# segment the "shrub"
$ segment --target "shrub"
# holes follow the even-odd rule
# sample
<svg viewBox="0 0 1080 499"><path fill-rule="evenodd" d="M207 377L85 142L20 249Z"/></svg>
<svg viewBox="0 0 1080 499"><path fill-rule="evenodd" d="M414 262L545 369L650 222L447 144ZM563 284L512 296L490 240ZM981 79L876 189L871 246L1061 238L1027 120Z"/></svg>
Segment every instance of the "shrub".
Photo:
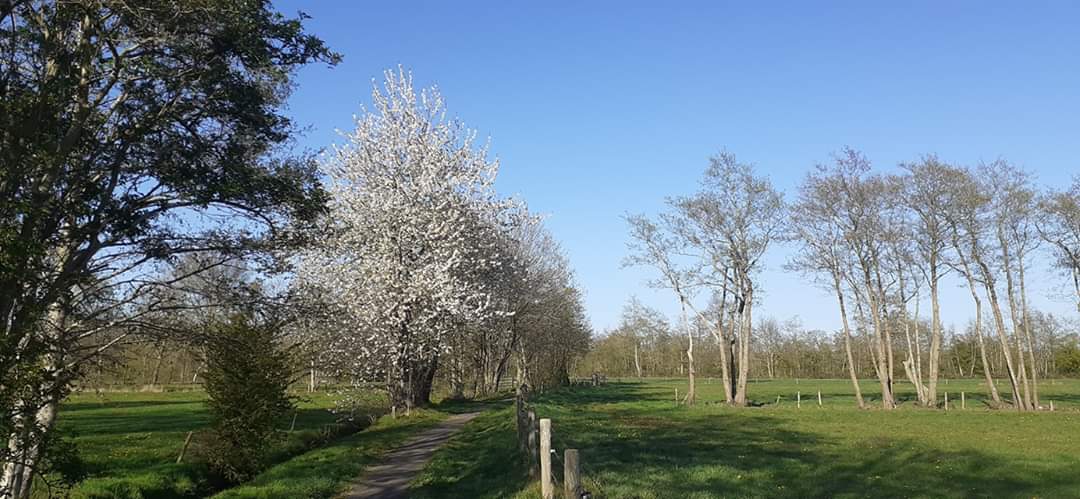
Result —
<svg viewBox="0 0 1080 499"><path fill-rule="evenodd" d="M280 345L278 328L271 325L257 324L250 316L238 315L214 329L207 345L205 383L211 417L212 439L206 451L206 458L213 474L227 482L236 483L248 480L265 467L273 445L280 435L277 427L281 421L293 408L293 399L287 393L292 373L291 354Z"/></svg>

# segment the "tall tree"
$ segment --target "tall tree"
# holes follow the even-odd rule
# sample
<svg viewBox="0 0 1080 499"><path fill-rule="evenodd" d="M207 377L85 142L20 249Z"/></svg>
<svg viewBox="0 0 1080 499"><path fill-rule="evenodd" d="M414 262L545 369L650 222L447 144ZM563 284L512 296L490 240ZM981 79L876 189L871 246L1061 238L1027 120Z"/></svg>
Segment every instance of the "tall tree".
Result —
<svg viewBox="0 0 1080 499"><path fill-rule="evenodd" d="M373 109L359 118L346 146L340 147L324 165L332 196L325 235L303 258L302 277L309 284L322 290L339 312L338 326L326 328L327 340L354 379L385 378L393 405L406 408L427 404L440 356L449 352L467 327L483 324L497 315L509 313L492 298L498 293L497 280L490 277L508 267L514 256L500 243L520 219L514 201L498 198L493 187L499 163L488 159L486 148L475 146L475 134L458 121L445 118L444 102L435 87L415 92L411 75L400 69L386 72L384 88L372 89Z"/></svg>
<svg viewBox="0 0 1080 499"><path fill-rule="evenodd" d="M752 313L759 285L757 275L763 267L762 258L772 243L782 236L785 208L782 195L767 178L757 175L752 164L739 162L732 153L722 152L711 159L701 182L702 190L692 198L681 200L678 205L692 231L686 231L687 241L705 257L707 273L698 278L704 283L712 283L713 290L722 296L731 291L738 330L736 360L738 371L735 380L733 404L743 406L747 404L747 383L749 377L753 320ZM717 323L715 329L722 332L722 323Z"/></svg>
<svg viewBox="0 0 1080 499"><path fill-rule="evenodd" d="M711 159L702 179L700 191L693 196L668 199L672 212L662 215L663 228L642 217L630 217L631 232L636 242L630 262L649 264L658 269L663 277L660 283L676 292L679 299L688 341L687 355L693 380L693 335L689 323L689 312L710 326L721 347L720 363L727 401L734 405L747 405L746 391L750 368L753 307L758 286L757 274L762 268L762 258L771 244L782 235L784 208L782 196L765 177L757 176L752 165L739 162L732 153L723 152ZM694 292L703 288L712 289L714 300L718 298L718 313L705 315L695 307L692 297ZM729 318L724 317L729 295L732 300Z"/></svg>
<svg viewBox="0 0 1080 499"><path fill-rule="evenodd" d="M979 356L986 384L992 400L995 405L1001 404L1001 399L994 380L983 332L983 301L979 293L980 286L985 287L983 274L975 262L983 252L980 234L982 227L979 221L979 208L981 200L978 188L968 169L956 169L953 185L955 194L944 208L944 213L954 257L947 263L963 276L974 304L974 314L972 327L979 350Z"/></svg>
<svg viewBox="0 0 1080 499"><path fill-rule="evenodd" d="M1037 409L1039 405L1038 398L1037 373L1035 369L1034 342L1029 328L1025 272L1029 257L1038 245L1039 239L1035 225L1036 193L1029 174L1006 161L999 160L980 167L980 175L991 195L992 218L997 246L998 265L1005 277L1006 292L1017 355L1017 364L1023 389L1022 406L1027 409Z"/></svg>
<svg viewBox="0 0 1080 499"><path fill-rule="evenodd" d="M843 155L837 156L835 166L819 165L814 173L808 175L800 187L798 199L790 210L791 216L790 230L793 236L801 245L800 252L788 263L789 268L801 271L813 276L823 276L822 285L833 292L837 299L841 320L847 371L853 385L857 405L861 408L865 407L858 381L852 347L852 331L849 322L846 285L851 279L849 272L855 266L844 249L848 231L849 215L845 213L845 204L833 202L843 195L844 185L850 181L849 177L863 172L863 158L852 150L845 150Z"/></svg>
<svg viewBox="0 0 1080 499"><path fill-rule="evenodd" d="M898 180L902 183L902 198L906 207L914 214L914 241L918 256L916 260L923 279L929 286L931 308L929 366L929 377L926 388L925 403L931 406L937 406L937 385L941 367L942 329L940 315L939 288L941 278L949 268L944 264L945 252L949 246L948 226L946 218L948 204L955 191L953 187L955 176L955 170L932 155L924 158L920 162L901 165L908 172Z"/></svg>
<svg viewBox="0 0 1080 499"><path fill-rule="evenodd" d="M0 345L0 387L3 410L0 427L5 435L0 497L26 498L46 445L59 403L86 360L114 343L106 339L90 350L73 351L130 319L128 303L158 283L146 280L148 267L177 254L209 250L235 252L261 247L289 219L310 219L321 210L323 198L309 161L289 155L284 147L294 128L279 110L291 87L291 76L299 66L313 61L336 62L338 57L302 28L301 19L289 19L271 10L269 1L234 0L206 3L24 0L0 3L0 117L0 316L5 317Z"/></svg>
<svg viewBox="0 0 1080 499"><path fill-rule="evenodd" d="M628 245L631 252L625 260L625 265L652 266L661 276L649 282L651 286L670 289L676 296L680 305L680 323L686 333L687 345L685 352L687 363L688 389L684 400L687 405L693 405L696 400L696 371L694 361L694 336L688 312L693 308L694 287L692 285L690 273L676 260L683 242L671 233L672 218L669 214L665 218L668 227L664 228L643 215L632 215L626 217L632 240Z"/></svg>

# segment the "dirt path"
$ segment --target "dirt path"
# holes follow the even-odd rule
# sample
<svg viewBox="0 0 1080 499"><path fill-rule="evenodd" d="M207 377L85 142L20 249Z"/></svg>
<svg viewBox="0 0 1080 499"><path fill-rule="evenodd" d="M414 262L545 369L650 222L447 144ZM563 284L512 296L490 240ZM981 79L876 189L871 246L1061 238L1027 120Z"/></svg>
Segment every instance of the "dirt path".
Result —
<svg viewBox="0 0 1080 499"><path fill-rule="evenodd" d="M465 424L480 414L479 412L452 415L437 426L409 439L403 445L384 456L378 464L367 468L351 489L339 498L343 499L395 499L408 497L408 485L421 471L430 459L435 451L440 447Z"/></svg>

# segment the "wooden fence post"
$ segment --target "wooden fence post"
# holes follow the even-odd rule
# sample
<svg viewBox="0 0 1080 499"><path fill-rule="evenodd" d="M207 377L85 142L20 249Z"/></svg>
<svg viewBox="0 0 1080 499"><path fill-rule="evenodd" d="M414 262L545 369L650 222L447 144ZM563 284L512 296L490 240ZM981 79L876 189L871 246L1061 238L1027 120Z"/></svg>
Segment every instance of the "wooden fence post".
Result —
<svg viewBox="0 0 1080 499"><path fill-rule="evenodd" d="M566 449L564 453L564 498L569 499L576 499L580 496L581 488L579 453L577 449Z"/></svg>
<svg viewBox="0 0 1080 499"><path fill-rule="evenodd" d="M947 411L948 411L948 392L944 392L944 410Z"/></svg>
<svg viewBox="0 0 1080 499"><path fill-rule="evenodd" d="M553 499L554 495L551 471L551 420L543 417L540 421L540 451L541 485L542 495L543 499Z"/></svg>
<svg viewBox="0 0 1080 499"><path fill-rule="evenodd" d="M528 435L530 470L530 475L535 477L539 471L539 466L537 448L539 444L539 424L534 410L530 409L527 414L529 428Z"/></svg>
<svg viewBox="0 0 1080 499"><path fill-rule="evenodd" d="M962 391L961 394L961 409L966 409L966 395L964 391Z"/></svg>
<svg viewBox="0 0 1080 499"><path fill-rule="evenodd" d="M176 461L176 464L181 464L185 454L189 446L193 436L194 431L189 431L186 437L179 455Z"/></svg>

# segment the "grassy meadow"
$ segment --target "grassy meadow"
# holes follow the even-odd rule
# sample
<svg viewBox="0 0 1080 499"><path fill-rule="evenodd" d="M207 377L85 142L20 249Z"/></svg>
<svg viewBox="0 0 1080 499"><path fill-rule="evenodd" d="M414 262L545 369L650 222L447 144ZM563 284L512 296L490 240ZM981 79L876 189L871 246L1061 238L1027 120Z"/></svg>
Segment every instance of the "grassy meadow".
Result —
<svg viewBox="0 0 1080 499"><path fill-rule="evenodd" d="M200 432L208 425L209 417L204 404L206 394L201 391L174 391L170 392L127 392L77 393L64 403L57 423L60 431L74 442L85 465L87 478L70 491L73 498L186 498L205 497L216 488L209 482L205 468L197 463ZM335 422L336 417L331 411L333 402L329 395L318 393L312 395L304 394L296 412L295 429L276 445L273 461L285 461L319 445L327 425ZM182 464L175 462L189 430L197 432ZM369 411L377 415L382 402L378 396L372 395ZM38 482L34 497L48 497L49 490ZM281 422L282 429L288 429L293 423L291 417Z"/></svg>
<svg viewBox="0 0 1080 499"><path fill-rule="evenodd" d="M586 485L596 498L791 497L1080 497L1080 380L1044 380L1039 389L1045 406L1053 399L1056 411L1024 414L986 408L984 390L977 380L950 380L940 388L950 393L950 411L916 408L910 385L897 385L901 408L893 412L856 409L847 380L762 380L751 383L749 392L757 407L739 409L723 406L719 380L703 378L698 383L698 404L692 408L675 403L675 392L685 396L685 379L615 380L602 387L576 386L537 396L533 402L539 417L552 417L555 449L580 448ZM71 492L73 498L191 498L213 496L219 499L333 497L383 453L453 412L485 410L438 454L414 483L414 498L489 497L539 498L539 484L529 479L516 450L513 409L505 398L482 402L440 404L406 418L381 417L365 430L314 443L324 427L335 420L330 396L318 393L300 403L295 429L280 444L272 466L247 484L219 491L208 482L205 470L193 459L174 463L188 431L204 429L208 422L202 391L155 393L79 393L63 405L59 428L75 441L89 473ZM871 404L877 403L878 383L866 379L861 388ZM382 401L372 396L373 415ZM960 407L960 391L965 393L966 408ZM801 408L796 405L796 393L802 393Z"/></svg>
<svg viewBox="0 0 1080 499"><path fill-rule="evenodd" d="M951 380L940 387L950 393L950 411L916 408L910 384L897 387L903 406L895 412L855 409L849 380L758 381L751 384L749 394L761 406L741 409L721 405L722 388L716 380L700 380L696 407L676 406L675 390L685 395L686 380L623 380L600 387L576 387L540 396L533 402L538 416L552 418L555 449L580 448L584 480L593 497L628 498L782 497L1080 497L1080 380L1058 380L1041 382L1040 391L1045 405L1053 399L1056 411L1022 414L1009 410L987 410L978 380ZM468 497L539 497L539 486L529 480L516 454L512 407L486 413L466 427L465 432L440 451L414 485L419 498ZM869 379L860 386L871 400L880 392ZM959 408L960 391L965 393L966 409ZM796 392L803 393L801 408L796 407ZM822 407L817 406L817 390L822 392Z"/></svg>

